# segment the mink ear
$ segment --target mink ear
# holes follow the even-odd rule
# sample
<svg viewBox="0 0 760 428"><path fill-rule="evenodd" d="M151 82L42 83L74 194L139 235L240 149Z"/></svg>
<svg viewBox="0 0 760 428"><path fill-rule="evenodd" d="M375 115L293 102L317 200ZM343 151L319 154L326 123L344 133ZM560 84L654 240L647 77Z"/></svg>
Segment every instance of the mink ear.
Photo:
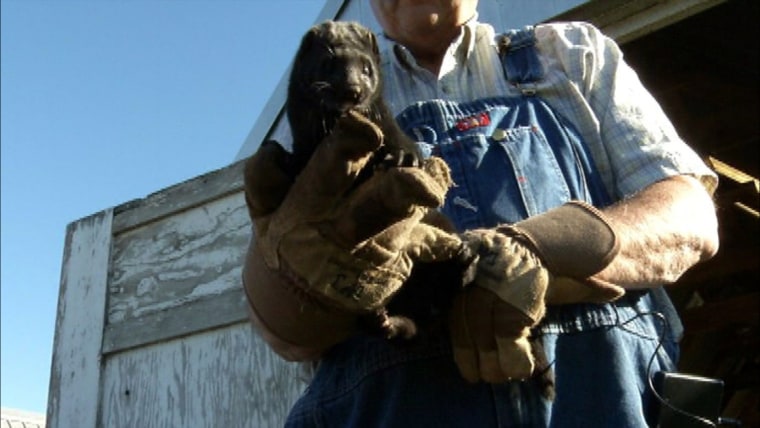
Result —
<svg viewBox="0 0 760 428"><path fill-rule="evenodd" d="M369 31L368 36L370 44L372 51L375 56L375 57L379 58L379 49L377 40L376 36L373 32Z"/></svg>
<svg viewBox="0 0 760 428"><path fill-rule="evenodd" d="M295 69L299 69L302 67L302 63L307 56L307 52L308 52L312 49L316 37L319 32L319 28L316 25L307 31L303 36L300 43L293 61L292 68Z"/></svg>
<svg viewBox="0 0 760 428"><path fill-rule="evenodd" d="M313 43L315 36L320 30L316 27L312 27L303 36L299 47L298 52L304 52L310 49L310 48Z"/></svg>

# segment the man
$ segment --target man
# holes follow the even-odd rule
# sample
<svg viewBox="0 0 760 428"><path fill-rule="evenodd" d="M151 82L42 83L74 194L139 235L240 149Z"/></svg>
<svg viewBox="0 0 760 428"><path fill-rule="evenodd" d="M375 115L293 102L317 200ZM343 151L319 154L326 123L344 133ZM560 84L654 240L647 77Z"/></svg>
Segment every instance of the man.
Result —
<svg viewBox="0 0 760 428"><path fill-rule="evenodd" d="M476 0L369 0L384 33L383 64L385 95L404 130L418 138L423 152L440 156L450 165L455 183L443 210L457 226L463 240L481 253L474 284L458 294L447 309L448 329L407 342L394 342L358 333L355 315L293 295L294 281L262 260L260 245L252 244L243 275L255 325L275 351L289 360L321 360L314 379L289 416L288 426L647 426L657 405L646 383L655 370L674 370L679 322L661 286L675 281L689 267L714 255L718 248L717 223L710 195L717 183L715 176L685 144L624 60L616 44L587 23L548 24L498 37L490 26L477 22ZM556 377L556 398L548 400L534 374L542 368L536 352L544 352Z"/></svg>

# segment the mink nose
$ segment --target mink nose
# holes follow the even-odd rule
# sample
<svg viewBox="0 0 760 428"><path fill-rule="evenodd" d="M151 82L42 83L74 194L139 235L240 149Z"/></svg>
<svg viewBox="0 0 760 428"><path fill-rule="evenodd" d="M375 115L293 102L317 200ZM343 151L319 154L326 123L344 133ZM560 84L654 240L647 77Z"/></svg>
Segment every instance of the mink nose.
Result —
<svg viewBox="0 0 760 428"><path fill-rule="evenodd" d="M357 102L361 100L362 92L360 85L349 85L345 90L343 96L346 101Z"/></svg>

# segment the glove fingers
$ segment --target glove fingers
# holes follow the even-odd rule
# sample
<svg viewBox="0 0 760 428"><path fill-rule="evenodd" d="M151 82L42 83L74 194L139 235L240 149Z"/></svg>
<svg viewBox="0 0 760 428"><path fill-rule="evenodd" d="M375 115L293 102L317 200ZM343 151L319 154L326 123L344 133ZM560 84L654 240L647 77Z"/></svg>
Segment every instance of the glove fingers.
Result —
<svg viewBox="0 0 760 428"><path fill-rule="evenodd" d="M471 383L474 383L480 380L479 369L479 359L477 354L473 348L467 348L453 347L453 353L454 359L460 373L465 380Z"/></svg>
<svg viewBox="0 0 760 428"><path fill-rule="evenodd" d="M499 332L499 335L505 337L519 337L527 334L528 328L534 325L533 320L524 313L512 305L501 300L496 300L494 304L495 305L493 318L494 330Z"/></svg>
<svg viewBox="0 0 760 428"><path fill-rule="evenodd" d="M491 304L491 324L490 331L492 335L489 341L479 343L486 348L479 349L491 349L496 348L496 352L493 356L489 355L486 356L488 367L481 366L481 377L488 382L502 382L514 379L524 379L530 376L535 367L533 355L527 338L530 334L529 327L534 324L532 320L520 310L498 298L490 291L482 290L482 294L489 295Z"/></svg>
<svg viewBox="0 0 760 428"><path fill-rule="evenodd" d="M500 369L504 375L514 379L525 379L531 376L535 367L535 363L532 350L529 342L527 336L519 337L497 337L496 339L498 350Z"/></svg>
<svg viewBox="0 0 760 428"><path fill-rule="evenodd" d="M480 374L480 379L489 383L501 383L509 381L513 376L507 371L505 371L502 363L503 357L500 350L492 349L494 350L480 350L479 354Z"/></svg>
<svg viewBox="0 0 760 428"><path fill-rule="evenodd" d="M309 161L296 179L285 201L293 204L303 217L326 211L351 188L360 171L364 168L373 153L382 143L382 133L378 127L362 116L354 113L340 119L333 132L320 143Z"/></svg>
<svg viewBox="0 0 760 428"><path fill-rule="evenodd" d="M419 217L412 219L416 210L422 216L421 207L435 208L442 205L447 191L452 183L448 168L442 160L433 157L425 161L425 168L403 167L386 169L376 168L366 180L361 179L356 185L339 192L340 184L326 186L334 198L339 195L346 200L341 206L336 199L325 206L339 206L325 232L342 245L346 247L351 247L379 234L400 221L406 219L408 224L400 229L404 232L400 235L393 233L386 235L403 244L389 243L390 248L398 249L407 244L407 236L413 225L420 221ZM293 188L297 188L301 183L296 183ZM303 200L298 204L307 205ZM313 181L303 179L305 183ZM329 196L322 199L329 200Z"/></svg>
<svg viewBox="0 0 760 428"><path fill-rule="evenodd" d="M409 217L416 206L425 199L418 199L419 193L417 187L408 185L410 181L397 169L389 171L378 170L365 182L351 192L349 205L339 212L333 222L338 241L344 241L349 245L354 245L376 235L400 220Z"/></svg>
<svg viewBox="0 0 760 428"><path fill-rule="evenodd" d="M420 207L437 207L443 204L448 187L443 187L423 169L406 167L374 171L371 177L352 191L350 195L350 205L334 220L338 234L346 238L350 237L354 244L376 235L401 219L407 218L414 209Z"/></svg>
<svg viewBox="0 0 760 428"><path fill-rule="evenodd" d="M451 313L451 334L455 361L463 377L470 382L489 379L501 379L499 364L492 320L494 300L494 294L479 288L472 288L461 293L455 298Z"/></svg>
<svg viewBox="0 0 760 428"><path fill-rule="evenodd" d="M441 186L426 172L422 168L406 167L402 168L395 168L384 171L379 171L375 174L384 174L388 177L383 181L383 185L378 188L376 192L379 198L383 199L389 209L404 210L410 205L416 205L428 207L438 207L442 205L449 186Z"/></svg>
<svg viewBox="0 0 760 428"><path fill-rule="evenodd" d="M453 300L450 315L450 331L453 350L453 357L462 377L469 382L477 382L479 379L479 359L470 335L470 331L467 321L467 297L466 293L462 293Z"/></svg>
<svg viewBox="0 0 760 428"><path fill-rule="evenodd" d="M245 197L251 219L255 219L270 213L280 205L292 184L292 178L288 172L289 154L275 141L269 140L264 142L256 152L246 160L244 172Z"/></svg>
<svg viewBox="0 0 760 428"><path fill-rule="evenodd" d="M476 347L481 350L496 350L496 343L494 331L495 327L494 322L495 311L493 306L498 303L496 295L480 287L473 287L463 293L468 296L467 302L468 304L468 322L470 326L473 342Z"/></svg>
<svg viewBox="0 0 760 428"><path fill-rule="evenodd" d="M496 295L478 286L464 292L470 295L468 299L468 319L475 348L478 354L479 372L479 379L491 383L507 382L508 378L501 370L499 353L497 351L497 343L494 329L495 305L498 301Z"/></svg>

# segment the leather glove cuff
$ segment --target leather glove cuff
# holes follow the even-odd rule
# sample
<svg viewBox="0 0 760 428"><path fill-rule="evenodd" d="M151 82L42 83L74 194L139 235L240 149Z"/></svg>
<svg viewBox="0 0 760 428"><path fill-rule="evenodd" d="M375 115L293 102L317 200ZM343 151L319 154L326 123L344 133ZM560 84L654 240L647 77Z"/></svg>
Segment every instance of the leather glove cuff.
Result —
<svg viewBox="0 0 760 428"><path fill-rule="evenodd" d="M246 258L242 276L244 289L249 304L251 319L259 334L278 355L289 361L301 361L317 359L330 347L344 340L358 331L357 315L324 304L308 294L281 273L268 268L261 257L256 244L252 243Z"/></svg>
<svg viewBox="0 0 760 428"><path fill-rule="evenodd" d="M616 232L601 212L589 204L579 201L573 201L512 225L500 226L497 230L507 235L512 236L531 245L549 270L555 275L579 279L585 279L603 270L619 252L619 242Z"/></svg>

